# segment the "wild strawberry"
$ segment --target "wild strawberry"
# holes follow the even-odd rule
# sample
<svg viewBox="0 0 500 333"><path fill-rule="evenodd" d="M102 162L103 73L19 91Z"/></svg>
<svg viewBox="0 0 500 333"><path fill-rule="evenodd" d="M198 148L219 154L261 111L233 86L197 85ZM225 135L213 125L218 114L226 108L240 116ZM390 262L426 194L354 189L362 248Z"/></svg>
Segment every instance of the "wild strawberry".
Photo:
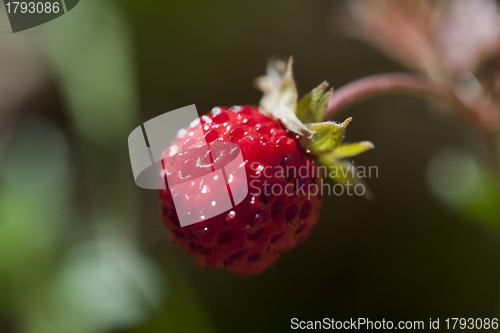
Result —
<svg viewBox="0 0 500 333"><path fill-rule="evenodd" d="M305 96L297 105L297 95L290 62L286 65L282 62L271 63L266 76L258 79L257 84L265 93L259 107L239 106L230 108L218 107L191 124L190 128L180 130L174 143L163 153L163 173L170 172L167 189L159 190L162 206L162 220L170 232L170 239L180 245L198 264L218 269L226 269L239 275L260 274L284 254L309 238L312 229L318 220L322 205L321 192L322 177L316 161L342 168L348 166L338 158L351 156L373 147L370 143L364 142L352 145L340 145L345 127L351 119L341 124L331 122L317 123L323 117L329 98L334 91L325 92L328 84L324 83ZM237 168L246 170L243 176L235 171L224 176L229 186L217 180L218 176L199 178L225 165L235 151L215 148L226 143L238 144L243 159ZM183 206L193 205L200 209L201 222L181 226L172 195L179 196L168 189L175 184L186 184L185 195L177 198L176 204L181 200ZM220 202L214 199L214 195L203 195L203 193L220 193L246 187L249 191L242 193L231 193L236 204L224 213L204 220ZM201 126L204 134L204 140L208 146L200 145L201 140L194 135ZM334 180L344 182L356 179L336 175ZM232 186L235 184L248 184L248 186Z"/></svg>

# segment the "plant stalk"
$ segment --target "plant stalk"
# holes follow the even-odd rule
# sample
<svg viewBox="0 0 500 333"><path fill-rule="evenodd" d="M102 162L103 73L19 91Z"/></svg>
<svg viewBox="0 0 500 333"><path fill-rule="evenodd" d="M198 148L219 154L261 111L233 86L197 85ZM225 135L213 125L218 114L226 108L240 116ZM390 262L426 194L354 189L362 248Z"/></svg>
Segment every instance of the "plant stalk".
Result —
<svg viewBox="0 0 500 333"><path fill-rule="evenodd" d="M330 99L327 109L324 116L324 120L330 119L346 108L354 104L369 98L393 94L398 94L423 97L422 96L447 102L463 113L466 117L470 119L482 134L488 149L491 161L497 171L500 172L500 150L498 140L498 111L496 107L493 103L482 103L479 105L472 105L459 98L451 87L415 75L403 73L390 73L371 76L354 81L336 90Z"/></svg>

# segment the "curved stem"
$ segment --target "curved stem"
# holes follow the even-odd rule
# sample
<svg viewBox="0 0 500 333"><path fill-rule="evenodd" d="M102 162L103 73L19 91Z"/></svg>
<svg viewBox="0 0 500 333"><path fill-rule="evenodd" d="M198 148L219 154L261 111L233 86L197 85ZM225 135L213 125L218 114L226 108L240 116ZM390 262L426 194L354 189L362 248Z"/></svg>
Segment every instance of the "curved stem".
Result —
<svg viewBox="0 0 500 333"><path fill-rule="evenodd" d="M442 85L430 80L409 74L399 73L385 74L371 76L354 81L336 90L330 99L324 119L330 119L343 109L367 98L390 94L402 94L418 96L425 96L447 102L458 108L481 128L487 131L491 131L495 129L497 125L497 110L490 105L483 105L472 108L464 103L455 93L452 89L447 86Z"/></svg>
<svg viewBox="0 0 500 333"><path fill-rule="evenodd" d="M463 112L478 128L481 132L484 138L491 157L492 163L498 171L500 168L500 149L497 142L498 126L498 111L494 105L488 102L482 103L479 105L468 103L457 96L452 88L424 78L409 74L399 73L385 74L371 76L354 81L338 89L330 98L327 110L324 116L324 120L333 118L338 113L342 110L358 102L368 98L391 94L400 94L418 96L425 96L447 102Z"/></svg>

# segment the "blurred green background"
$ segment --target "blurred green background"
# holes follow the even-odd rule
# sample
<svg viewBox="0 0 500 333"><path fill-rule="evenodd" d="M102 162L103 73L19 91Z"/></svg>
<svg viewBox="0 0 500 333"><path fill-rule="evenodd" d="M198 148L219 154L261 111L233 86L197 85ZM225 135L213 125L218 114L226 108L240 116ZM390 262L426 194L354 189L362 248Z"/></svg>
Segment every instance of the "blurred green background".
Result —
<svg viewBox="0 0 500 333"><path fill-rule="evenodd" d="M324 214L309 241L285 256L263 275L246 278L198 267L183 251L167 241L159 216L160 205L155 192L135 187L128 156L127 135L140 123L171 110L194 103L201 114L218 105L258 104L260 93L251 86L254 78L264 73L269 55L294 56L299 93L304 94L325 79L335 88L366 75L405 70L364 43L338 36L332 27L337 0L218 1L84 0L65 16L28 31L12 34L4 7L0 5L0 332L55 333L134 332L272 332L289 330L291 317L306 320L369 318L373 320L424 320L453 317L492 318L499 316L500 284L499 202L498 188L481 171L481 164L470 154L484 154L476 134L464 124L451 121L421 98L386 97L364 102L344 111L338 120L353 116L345 141L371 140L377 148L355 159L357 165L378 166L379 178L366 180L375 196L373 203L357 197L326 197Z"/></svg>

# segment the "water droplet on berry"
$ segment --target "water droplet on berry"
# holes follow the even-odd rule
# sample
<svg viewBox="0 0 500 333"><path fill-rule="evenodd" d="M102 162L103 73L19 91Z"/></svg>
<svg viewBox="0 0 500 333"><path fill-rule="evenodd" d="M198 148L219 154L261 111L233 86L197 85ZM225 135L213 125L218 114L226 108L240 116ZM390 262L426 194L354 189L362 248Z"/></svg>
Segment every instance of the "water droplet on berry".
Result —
<svg viewBox="0 0 500 333"><path fill-rule="evenodd" d="M225 220L226 222L230 222L234 220L235 219L237 215L235 211L230 211L226 216Z"/></svg>
<svg viewBox="0 0 500 333"><path fill-rule="evenodd" d="M211 123L212 121L210 117L206 115L203 115L201 118L202 122L205 123Z"/></svg>
<svg viewBox="0 0 500 333"><path fill-rule="evenodd" d="M171 157L178 153L179 149L180 148L176 145L172 145L169 149L169 156Z"/></svg>
<svg viewBox="0 0 500 333"><path fill-rule="evenodd" d="M194 120L190 123L190 127L193 128L197 126L200 122L200 119L198 118Z"/></svg>
<svg viewBox="0 0 500 333"><path fill-rule="evenodd" d="M212 229L213 228L209 226L205 226L203 227L197 228L195 225L193 233L203 235L209 233Z"/></svg>
<svg viewBox="0 0 500 333"><path fill-rule="evenodd" d="M187 130L185 129L181 129L177 132L176 137L176 139L181 139L187 134Z"/></svg>
<svg viewBox="0 0 500 333"><path fill-rule="evenodd" d="M255 172L256 175L260 175L262 171L263 171L265 167L261 164L259 164L255 167L252 167L252 168Z"/></svg>
<svg viewBox="0 0 500 333"><path fill-rule="evenodd" d="M216 116L222 112L222 109L219 107L214 107L211 111L212 115L215 116Z"/></svg>
<svg viewBox="0 0 500 333"><path fill-rule="evenodd" d="M237 113L243 110L243 107L239 106L232 106L234 107L230 107L229 110L233 112Z"/></svg>
<svg viewBox="0 0 500 333"><path fill-rule="evenodd" d="M243 124L247 125L245 126L253 127L257 124L255 120L251 118L249 118L244 120L243 119Z"/></svg>
<svg viewBox="0 0 500 333"><path fill-rule="evenodd" d="M258 207L261 202L259 198L255 196L252 196L249 201L250 207L254 208Z"/></svg>

